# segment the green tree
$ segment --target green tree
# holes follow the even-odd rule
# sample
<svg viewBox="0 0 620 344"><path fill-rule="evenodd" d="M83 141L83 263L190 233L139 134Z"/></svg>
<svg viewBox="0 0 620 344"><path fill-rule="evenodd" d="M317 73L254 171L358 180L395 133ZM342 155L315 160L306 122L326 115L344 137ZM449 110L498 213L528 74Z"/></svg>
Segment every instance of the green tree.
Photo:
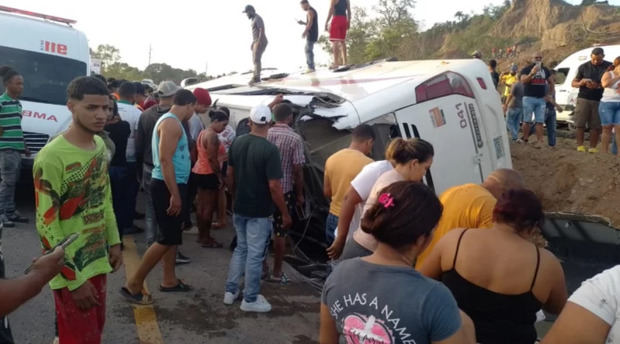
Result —
<svg viewBox="0 0 620 344"><path fill-rule="evenodd" d="M107 78L114 78L120 80L138 81L144 79L144 73L137 68L129 65L123 62L117 62L108 66L102 71L104 76Z"/></svg>
<svg viewBox="0 0 620 344"><path fill-rule="evenodd" d="M158 83L165 80L171 80L180 83L183 79L191 77L197 77L197 72L191 69L187 70L176 68L164 63L154 63L146 67L144 71L145 76L151 79L155 82Z"/></svg>
<svg viewBox="0 0 620 344"><path fill-rule="evenodd" d="M119 62L120 62L121 58L119 49L111 45L105 44L97 46L96 50L94 51L90 49L92 58L93 57L101 60L102 64L102 71L104 72L107 67Z"/></svg>

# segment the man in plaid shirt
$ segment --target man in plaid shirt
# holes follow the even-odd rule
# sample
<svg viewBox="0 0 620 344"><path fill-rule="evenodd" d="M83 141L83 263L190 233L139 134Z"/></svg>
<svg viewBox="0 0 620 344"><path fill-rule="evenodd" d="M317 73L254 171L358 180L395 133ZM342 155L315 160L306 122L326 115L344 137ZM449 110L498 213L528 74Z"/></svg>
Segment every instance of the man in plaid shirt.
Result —
<svg viewBox="0 0 620 344"><path fill-rule="evenodd" d="M304 204L303 185L303 166L305 162L303 141L300 135L295 132L290 126L293 121L293 111L291 106L286 103L277 104L273 109L273 113L276 123L268 132L268 140L279 148L281 159L283 177L281 182L286 204L292 218L294 211L295 205L300 207ZM275 235L274 246L274 265L273 272L268 281L286 284L289 280L282 271L282 265L286 243L285 238L286 232L282 227L282 217L277 209L274 215L274 231Z"/></svg>

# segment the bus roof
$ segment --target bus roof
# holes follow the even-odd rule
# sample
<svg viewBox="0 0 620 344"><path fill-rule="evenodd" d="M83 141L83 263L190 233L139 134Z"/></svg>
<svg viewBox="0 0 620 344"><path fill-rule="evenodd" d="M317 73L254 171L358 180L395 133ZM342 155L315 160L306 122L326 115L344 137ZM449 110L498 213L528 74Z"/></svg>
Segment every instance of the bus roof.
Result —
<svg viewBox="0 0 620 344"><path fill-rule="evenodd" d="M234 94L242 93L247 94L260 90L270 89L313 94L325 93L337 96L350 101L354 101L385 90L411 80L416 85L438 74L449 70L457 72L472 65L479 64L478 60L468 59L466 60L427 60L388 62L379 62L343 71L318 70L313 73L286 75L282 78L264 81L254 86L248 87L249 74L233 75L193 85L192 88L200 87L205 88L217 93ZM274 74L282 74L279 70Z"/></svg>

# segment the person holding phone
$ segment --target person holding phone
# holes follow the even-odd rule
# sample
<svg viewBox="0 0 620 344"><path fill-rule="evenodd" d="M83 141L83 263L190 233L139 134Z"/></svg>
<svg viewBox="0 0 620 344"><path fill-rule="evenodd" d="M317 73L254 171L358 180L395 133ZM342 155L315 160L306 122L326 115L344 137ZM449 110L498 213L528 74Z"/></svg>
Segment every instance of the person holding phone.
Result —
<svg viewBox="0 0 620 344"><path fill-rule="evenodd" d="M107 150L104 141L96 134L103 130L108 116L110 104L108 89L102 81L93 77L80 77L70 82L67 92L68 99L67 106L72 114L73 122L65 132L54 139L43 148L36 157L33 168L36 205L37 230L44 250L50 250L71 234L76 233L80 236L65 248L65 258L61 273L51 279L50 284L55 301L59 339L61 343L100 343L105 322L106 298L106 278L108 273L118 270L122 264L121 244L113 207L108 171Z"/></svg>
<svg viewBox="0 0 620 344"><path fill-rule="evenodd" d="M590 130L590 147L587 152L594 153L598 153L597 147L601 130L601 119L599 115L599 106L604 90L601 80L606 71L612 64L604 59L604 50L599 47L592 49L591 60L579 66L577 74L575 78L572 82L572 86L579 89L575 112L575 124L577 128L576 132L577 148L578 152L585 152L586 148L584 144L586 123Z"/></svg>
<svg viewBox="0 0 620 344"><path fill-rule="evenodd" d="M533 56L533 62L525 68L521 70L521 81L524 86L523 109L523 141L527 143L529 139L531 126L535 124L535 130L537 141L535 146L540 147L543 143L543 132L544 134L543 124L545 121L545 112L546 104L545 97L548 92L554 92L554 85L551 73L549 69L543 65L543 57L542 53L538 52Z"/></svg>
<svg viewBox="0 0 620 344"><path fill-rule="evenodd" d="M297 21L301 25L305 25L305 29L301 37L306 39L306 44L305 51L307 60L307 64L308 68L307 72L310 73L315 71L314 55L313 51L314 45L318 39L318 18L316 10L309 4L308 0L302 0L300 3L303 10L307 12L307 17L306 21Z"/></svg>

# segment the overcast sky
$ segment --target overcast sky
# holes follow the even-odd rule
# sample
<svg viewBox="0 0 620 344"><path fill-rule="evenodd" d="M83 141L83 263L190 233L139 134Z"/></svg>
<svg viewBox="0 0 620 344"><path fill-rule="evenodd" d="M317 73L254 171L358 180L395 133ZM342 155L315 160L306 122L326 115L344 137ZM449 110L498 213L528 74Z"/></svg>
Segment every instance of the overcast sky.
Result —
<svg viewBox="0 0 620 344"><path fill-rule="evenodd" d="M122 60L142 69L147 66L149 59L149 45L152 49L151 62L162 62L184 69L191 68L199 72L207 72L212 75L232 71L245 71L252 68L250 47L251 39L250 22L242 11L245 5L250 1L264 20L269 45L263 58L263 67L272 66L287 70L305 67L304 42L301 37L304 28L295 22L299 19L305 19L305 13L301 10L298 0L197 0L149 1L108 0L99 2L80 0L4 0L3 5L77 20L76 27L84 32L93 48L100 44L110 44L120 49ZM425 27L430 27L435 23L453 19L453 15L458 11L480 13L486 4L500 4L504 0L417 0L413 16ZM309 0L318 12L320 30L323 31L329 0ZM352 5L371 9L379 0L352 0ZM322 48L316 45L317 63L328 64L328 56L321 52ZM612 0L611 3L619 4L620 0ZM581 0L571 0L572 4Z"/></svg>

